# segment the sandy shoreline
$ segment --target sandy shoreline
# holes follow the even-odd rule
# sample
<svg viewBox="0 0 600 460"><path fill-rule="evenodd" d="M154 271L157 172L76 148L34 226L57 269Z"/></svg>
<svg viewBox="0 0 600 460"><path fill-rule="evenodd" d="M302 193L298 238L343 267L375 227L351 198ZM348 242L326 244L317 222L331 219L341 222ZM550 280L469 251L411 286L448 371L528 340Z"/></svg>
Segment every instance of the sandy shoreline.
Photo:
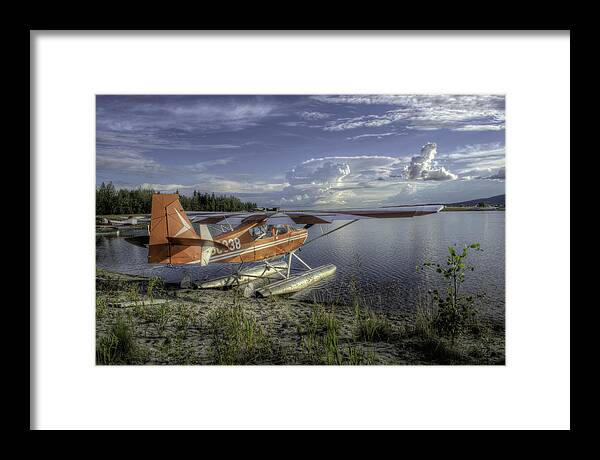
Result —
<svg viewBox="0 0 600 460"><path fill-rule="evenodd" d="M390 312L359 312L366 321L360 322L357 317L357 306L324 305L278 297L262 299L244 297L234 291L183 289L172 286L151 286L148 293L148 278L118 274L98 269L96 275L97 296L96 315L97 364L104 364L349 364L504 364L504 331L493 327L483 327L461 338L454 345L426 336L418 330L413 317ZM117 343L130 343L124 352ZM154 305L142 304L156 299L161 303ZM115 337L126 337L118 341Z"/></svg>

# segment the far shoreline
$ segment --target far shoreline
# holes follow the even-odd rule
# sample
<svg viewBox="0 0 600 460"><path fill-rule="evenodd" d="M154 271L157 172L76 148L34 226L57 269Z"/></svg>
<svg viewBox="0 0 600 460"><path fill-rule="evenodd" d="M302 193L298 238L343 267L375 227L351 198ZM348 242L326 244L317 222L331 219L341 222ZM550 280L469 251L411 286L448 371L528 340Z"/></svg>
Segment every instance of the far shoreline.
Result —
<svg viewBox="0 0 600 460"><path fill-rule="evenodd" d="M479 212L486 211L505 211L505 207L497 207L499 208L491 207L461 207L445 206L442 210L441 212L454 212L475 211Z"/></svg>

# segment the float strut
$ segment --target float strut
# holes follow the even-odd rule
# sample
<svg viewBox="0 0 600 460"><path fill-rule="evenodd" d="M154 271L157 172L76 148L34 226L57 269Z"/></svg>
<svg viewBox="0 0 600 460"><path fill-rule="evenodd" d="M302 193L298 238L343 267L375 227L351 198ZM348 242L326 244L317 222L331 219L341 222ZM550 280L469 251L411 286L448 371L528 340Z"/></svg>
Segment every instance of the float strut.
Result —
<svg viewBox="0 0 600 460"><path fill-rule="evenodd" d="M292 257L294 257L302 263L308 270L312 270L312 268L298 256L295 253L295 251L293 251L289 253L288 264L287 274L286 279L289 279L290 275L292 261Z"/></svg>

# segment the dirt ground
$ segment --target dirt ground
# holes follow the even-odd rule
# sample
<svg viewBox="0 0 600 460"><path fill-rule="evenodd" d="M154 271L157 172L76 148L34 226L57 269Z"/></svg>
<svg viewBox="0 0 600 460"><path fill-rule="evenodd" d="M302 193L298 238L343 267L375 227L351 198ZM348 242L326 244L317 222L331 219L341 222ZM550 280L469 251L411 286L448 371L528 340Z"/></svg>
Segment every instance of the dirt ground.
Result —
<svg viewBox="0 0 600 460"><path fill-rule="evenodd" d="M160 280L123 275L98 269L96 275L96 318L97 364L190 365L228 364L297 365L357 364L362 365L421 365L438 364L501 365L505 363L504 330L484 325L462 336L454 343L429 335L418 328L415 317L387 312L371 312L362 308L359 301L352 306L318 304L279 297L262 299L245 297L235 290L218 290L182 289L177 286L164 286Z"/></svg>

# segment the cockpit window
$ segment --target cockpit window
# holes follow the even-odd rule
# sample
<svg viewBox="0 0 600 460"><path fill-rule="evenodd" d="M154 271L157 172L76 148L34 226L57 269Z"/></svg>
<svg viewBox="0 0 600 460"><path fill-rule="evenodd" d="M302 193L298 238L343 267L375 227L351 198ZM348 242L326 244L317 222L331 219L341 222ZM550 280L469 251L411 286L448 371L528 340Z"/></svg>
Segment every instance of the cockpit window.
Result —
<svg viewBox="0 0 600 460"><path fill-rule="evenodd" d="M250 234L255 240L265 238L271 237L287 233L289 229L287 225L262 225L250 229Z"/></svg>
<svg viewBox="0 0 600 460"><path fill-rule="evenodd" d="M257 226L250 229L250 234L255 240L258 239L264 238L270 235L267 232L267 228L266 224L261 226Z"/></svg>
<svg viewBox="0 0 600 460"><path fill-rule="evenodd" d="M286 233L288 231L288 227L285 225L268 225L267 228L267 233L272 236L279 235Z"/></svg>

